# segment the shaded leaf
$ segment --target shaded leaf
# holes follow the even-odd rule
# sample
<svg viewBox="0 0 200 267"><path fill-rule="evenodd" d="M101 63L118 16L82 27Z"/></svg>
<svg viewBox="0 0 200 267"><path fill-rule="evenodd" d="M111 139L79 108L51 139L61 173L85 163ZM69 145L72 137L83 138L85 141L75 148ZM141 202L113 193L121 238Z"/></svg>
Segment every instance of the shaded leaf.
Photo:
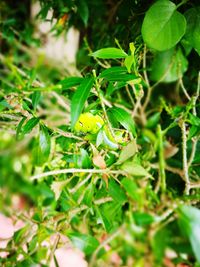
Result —
<svg viewBox="0 0 200 267"><path fill-rule="evenodd" d="M200 32L199 28L200 22L200 7L194 7L196 8L192 8L186 11L185 15L187 23L186 33L184 37L190 44L198 53L200 56Z"/></svg>
<svg viewBox="0 0 200 267"><path fill-rule="evenodd" d="M180 49L176 50L174 48L169 50L162 52L157 53L153 61L152 65L152 69L150 75L151 79L155 81L157 81L161 80L164 82L173 82L177 80L184 75L184 71L185 73L188 67L188 62L187 60Z"/></svg>

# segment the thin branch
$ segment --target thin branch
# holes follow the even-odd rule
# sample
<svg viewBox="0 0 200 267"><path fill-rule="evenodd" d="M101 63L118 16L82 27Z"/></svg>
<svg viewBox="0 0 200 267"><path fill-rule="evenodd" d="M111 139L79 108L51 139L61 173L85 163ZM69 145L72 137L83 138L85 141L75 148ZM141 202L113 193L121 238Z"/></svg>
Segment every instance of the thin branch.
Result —
<svg viewBox="0 0 200 267"><path fill-rule="evenodd" d="M102 174L121 174L126 175L127 173L123 171L119 170L101 169L80 169L72 168L70 169L66 169L56 170L50 171L35 175L31 177L30 176L30 180L34 180L49 176L64 174L71 173L85 173Z"/></svg>
<svg viewBox="0 0 200 267"><path fill-rule="evenodd" d="M196 116L197 116L196 107L196 103L199 97L200 91L200 71L198 75L197 89L196 94L193 98L192 100L193 108L193 115ZM188 168L190 167L192 163L196 153L196 149L198 141L198 137L197 136L192 139L192 149L189 160L188 161Z"/></svg>
<svg viewBox="0 0 200 267"><path fill-rule="evenodd" d="M184 177L183 175L186 184L185 185L185 192L187 196L189 193L190 187L190 183L188 171L187 154L187 141L186 126L184 121L182 119L180 122L180 126L182 134L182 149L183 165L183 171Z"/></svg>

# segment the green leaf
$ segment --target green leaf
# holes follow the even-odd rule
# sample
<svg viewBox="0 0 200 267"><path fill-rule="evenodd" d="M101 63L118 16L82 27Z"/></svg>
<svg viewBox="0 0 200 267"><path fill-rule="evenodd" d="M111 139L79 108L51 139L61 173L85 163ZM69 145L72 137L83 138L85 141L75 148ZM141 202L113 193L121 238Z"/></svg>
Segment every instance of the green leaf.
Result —
<svg viewBox="0 0 200 267"><path fill-rule="evenodd" d="M23 126L21 131L23 135L26 134L30 133L35 126L39 123L39 119L34 117L30 119L29 119L24 126Z"/></svg>
<svg viewBox="0 0 200 267"><path fill-rule="evenodd" d="M136 136L136 129L135 124L132 117L131 116L128 112L121 108L116 107L109 109L109 110L114 117L121 125L135 136Z"/></svg>
<svg viewBox="0 0 200 267"><path fill-rule="evenodd" d="M176 10L176 5L170 1L166 0L159 0L150 7L145 16L142 26L142 34L144 41L149 47L159 51L163 51L171 48L177 44L181 39L185 32L186 28L186 21L183 15Z"/></svg>
<svg viewBox="0 0 200 267"><path fill-rule="evenodd" d="M121 183L125 189L129 197L131 197L133 200L138 201L139 201L140 197L138 193L138 187L137 185L132 179L128 178L124 178Z"/></svg>
<svg viewBox="0 0 200 267"><path fill-rule="evenodd" d="M33 93L31 97L32 101L32 103L34 110L35 110L40 101L41 97L41 92L37 91Z"/></svg>
<svg viewBox="0 0 200 267"><path fill-rule="evenodd" d="M124 191L120 186L118 183L113 180L110 180L109 182L108 191L109 195L116 201L121 204L123 204L127 199Z"/></svg>
<svg viewBox="0 0 200 267"><path fill-rule="evenodd" d="M151 117L149 117L147 122L146 125L147 128L154 128L158 123L159 122L161 113L159 112L154 113Z"/></svg>
<svg viewBox="0 0 200 267"><path fill-rule="evenodd" d="M183 76L184 72L186 72L187 71L188 63L187 59L186 59L181 50L181 49L176 50L174 49L170 49L170 50L162 52L157 53L152 64L152 69L150 74L150 78L154 81L157 81L162 80L162 82L173 82L177 80L181 77Z"/></svg>
<svg viewBox="0 0 200 267"><path fill-rule="evenodd" d="M199 255L200 247L200 210L194 207L190 206L181 206L179 209L179 225L182 232L187 236L190 241L193 251L198 262L200 263L200 253Z"/></svg>
<svg viewBox="0 0 200 267"><path fill-rule="evenodd" d="M129 81L134 80L139 78L135 75L127 73L127 69L124 67L112 67L102 71L102 72L99 77L99 78L103 78L109 81L114 81L112 82L119 81Z"/></svg>
<svg viewBox="0 0 200 267"><path fill-rule="evenodd" d="M184 37L190 44L198 53L200 56L200 32L199 28L200 22L200 7L194 7L196 8L192 8L186 11L185 15L187 23L186 33Z"/></svg>
<svg viewBox="0 0 200 267"><path fill-rule="evenodd" d="M69 89L78 85L80 85L80 84L83 80L85 78L79 77L70 77L68 78L67 78L59 82L59 84L63 85L62 86L62 89L65 90Z"/></svg>
<svg viewBox="0 0 200 267"><path fill-rule="evenodd" d="M33 152L33 155L34 163L39 166L43 165L46 161L47 163L50 154L51 146L51 140L49 135L48 130L45 126L40 125L40 131L38 139L37 138L32 154Z"/></svg>
<svg viewBox="0 0 200 267"><path fill-rule="evenodd" d="M89 11L88 6L85 0L80 0L82 1L78 1L78 6L77 4L78 8L78 14L79 14L81 18L84 23L85 26L87 26L89 17Z"/></svg>
<svg viewBox="0 0 200 267"><path fill-rule="evenodd" d="M95 78L85 78L79 86L73 96L71 104L71 127L74 128L75 124L79 117L84 107L84 105L89 95L91 89L93 85L94 79Z"/></svg>
<svg viewBox="0 0 200 267"><path fill-rule="evenodd" d="M76 232L71 232L73 233L69 233L68 236L72 242L74 246L81 250L82 251L87 255L93 254L91 253L94 252L97 247L98 247L99 243L97 239L89 235L83 234Z"/></svg>
<svg viewBox="0 0 200 267"><path fill-rule="evenodd" d="M200 127L200 118L199 117L194 115L191 113L189 113L189 122L193 125L198 127L199 129Z"/></svg>
<svg viewBox="0 0 200 267"><path fill-rule="evenodd" d="M103 59L110 59L125 58L127 57L127 53L126 55L125 51L122 50L118 48L109 47L111 48L104 48L96 51L90 54L90 56Z"/></svg>
<svg viewBox="0 0 200 267"><path fill-rule="evenodd" d="M121 166L122 170L123 170L129 174L133 175L133 176L150 177L152 178L151 174L148 173L144 167L140 165L135 163L136 162L126 162Z"/></svg>
<svg viewBox="0 0 200 267"><path fill-rule="evenodd" d="M24 117L23 117L19 123L16 130L16 139L18 140L20 136L21 130L22 132L22 127L24 123L24 121L28 118Z"/></svg>
<svg viewBox="0 0 200 267"><path fill-rule="evenodd" d="M39 140L39 144L42 156L43 156L43 161L47 161L50 154L51 146L51 141L50 136L48 132L48 129L44 126L41 125L40 128Z"/></svg>
<svg viewBox="0 0 200 267"><path fill-rule="evenodd" d="M137 211L133 213L133 216L135 221L137 225L142 226L148 225L152 223L153 221L154 223L154 217L151 215L147 213Z"/></svg>
<svg viewBox="0 0 200 267"><path fill-rule="evenodd" d="M101 207L99 209L98 206L95 207L98 216L97 223L101 223L105 229L107 233L108 232L109 233L112 228L113 225L112 224L109 219L111 218L107 218L107 216L105 215L107 215Z"/></svg>
<svg viewBox="0 0 200 267"><path fill-rule="evenodd" d="M132 65L136 64L135 63L135 58L134 54L132 55L128 55L125 59L124 64L126 67L128 72L130 73L131 71Z"/></svg>
<svg viewBox="0 0 200 267"><path fill-rule="evenodd" d="M117 164L121 164L134 155L136 155L134 154L138 151L137 146L135 139L133 139L127 146L123 147L118 160L116 163Z"/></svg>

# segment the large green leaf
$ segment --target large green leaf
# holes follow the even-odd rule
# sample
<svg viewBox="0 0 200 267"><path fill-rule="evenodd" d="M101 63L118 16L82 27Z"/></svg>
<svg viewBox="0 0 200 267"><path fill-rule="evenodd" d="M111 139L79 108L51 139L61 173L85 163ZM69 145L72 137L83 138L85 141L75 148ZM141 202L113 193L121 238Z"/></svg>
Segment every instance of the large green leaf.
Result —
<svg viewBox="0 0 200 267"><path fill-rule="evenodd" d="M135 124L133 120L133 119L129 113L123 109L122 108L114 107L109 110L114 117L123 127L129 131L135 136L136 136L136 129Z"/></svg>
<svg viewBox="0 0 200 267"><path fill-rule="evenodd" d="M160 52L157 53L152 64L152 70L151 68L150 78L155 81L157 81L161 80L164 82L173 82L179 79L187 69L188 65L188 61L187 60L180 49L176 50L172 48L172 49L166 51Z"/></svg>
<svg viewBox="0 0 200 267"><path fill-rule="evenodd" d="M128 73L126 68L124 67L112 67L102 71L102 72L99 77L99 78L103 78L109 81L128 81L136 79L138 79L139 78L135 75L131 74Z"/></svg>
<svg viewBox="0 0 200 267"><path fill-rule="evenodd" d="M118 48L109 47L111 48L104 48L96 51L90 54L90 56L91 56L98 58L105 59L109 59L126 58L127 57L127 53L126 55L125 51L122 50Z"/></svg>
<svg viewBox="0 0 200 267"><path fill-rule="evenodd" d="M78 248L82 251L87 255L88 255L95 251L94 250L98 247L99 243L97 239L89 235L83 234L76 232L72 232L74 233L69 233L68 236L72 242L74 246Z"/></svg>
<svg viewBox="0 0 200 267"><path fill-rule="evenodd" d="M85 78L78 88L77 89L73 96L71 104L71 127L73 128L81 113L83 109L85 103L89 95L91 89L93 85L94 78Z"/></svg>
<svg viewBox="0 0 200 267"><path fill-rule="evenodd" d="M186 29L186 21L183 15L176 10L176 5L170 1L166 0L160 0L153 4L147 12L144 19L142 26L142 35L145 42L149 47L159 51L163 51L171 48L177 44L180 40L184 34Z"/></svg>
<svg viewBox="0 0 200 267"><path fill-rule="evenodd" d="M188 40L190 44L198 53L200 56L200 7L194 7L196 8L192 8L187 11L186 11L185 15L187 23L186 33L185 36L186 40Z"/></svg>
<svg viewBox="0 0 200 267"><path fill-rule="evenodd" d="M179 210L179 225L182 232L187 236L190 241L193 251L198 262L200 263L200 217L200 210L194 207L190 206L181 206Z"/></svg>

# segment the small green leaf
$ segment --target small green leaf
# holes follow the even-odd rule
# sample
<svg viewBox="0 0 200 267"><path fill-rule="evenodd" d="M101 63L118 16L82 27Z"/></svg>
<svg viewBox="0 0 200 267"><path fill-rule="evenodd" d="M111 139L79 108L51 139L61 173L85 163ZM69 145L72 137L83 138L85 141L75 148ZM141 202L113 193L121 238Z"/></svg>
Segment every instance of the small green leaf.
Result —
<svg viewBox="0 0 200 267"><path fill-rule="evenodd" d="M128 145L124 147L123 148L120 154L118 161L117 160L116 164L121 164L134 155L136 155L134 154L138 151L137 146L135 139L134 139L129 143L128 144Z"/></svg>
<svg viewBox="0 0 200 267"><path fill-rule="evenodd" d="M95 78L85 78L79 86L73 96L71 104L71 126L73 129L84 107L84 105L89 95L91 89L93 85L94 79Z"/></svg>
<svg viewBox="0 0 200 267"><path fill-rule="evenodd" d="M108 188L108 192L111 197L116 201L119 203L124 204L124 201L125 203L127 199L124 191L120 186L118 183L113 180L110 180Z"/></svg>
<svg viewBox="0 0 200 267"><path fill-rule="evenodd" d="M32 101L32 103L34 110L35 110L40 101L41 97L41 92L37 91L33 93L31 97Z"/></svg>
<svg viewBox="0 0 200 267"><path fill-rule="evenodd" d="M104 48L96 51L90 54L90 56L103 59L110 59L125 58L127 57L127 53L126 55L125 51L122 50L118 48L109 47L111 48Z"/></svg>
<svg viewBox="0 0 200 267"><path fill-rule="evenodd" d="M198 262L200 263L200 253L199 255L200 247L200 210L194 207L190 206L181 206L179 209L179 225L182 232L187 236L190 241L193 251Z"/></svg>
<svg viewBox="0 0 200 267"><path fill-rule="evenodd" d="M112 82L119 81L129 81L134 80L139 78L135 75L127 73L127 69L124 67L112 67L102 71L102 72L99 77L99 78L103 78L109 81L114 81Z"/></svg>
<svg viewBox="0 0 200 267"><path fill-rule="evenodd" d="M110 233L109 232L112 228L112 224L109 219L109 217L108 219L104 211L101 207L99 209L97 205L95 208L97 212L97 213L99 216L98 215L97 223L101 223L104 227L106 231L106 232Z"/></svg>
<svg viewBox="0 0 200 267"><path fill-rule="evenodd" d="M151 174L148 173L144 167L140 165L133 162L126 162L121 166L122 170L123 170L128 173L134 176L150 177L152 178Z"/></svg>
<svg viewBox="0 0 200 267"><path fill-rule="evenodd" d="M39 123L39 119L34 117L30 119L29 119L24 126L23 126L21 131L23 135L26 134L30 133L35 126Z"/></svg>
<svg viewBox="0 0 200 267"><path fill-rule="evenodd" d="M128 178L124 178L121 183L125 189L129 197L130 197L134 200L137 201L139 201L140 196L138 194L138 187L137 185L132 179Z"/></svg>
<svg viewBox="0 0 200 267"><path fill-rule="evenodd" d="M154 217L151 215L147 213L137 211L133 213L133 216L136 223L137 224L141 226L143 226L151 224L153 221L154 223Z"/></svg>
<svg viewBox="0 0 200 267"><path fill-rule="evenodd" d="M16 139L18 140L20 136L21 130L22 132L22 127L24 123L24 121L28 118L24 117L23 117L19 123L16 130Z"/></svg>
<svg viewBox="0 0 200 267"><path fill-rule="evenodd" d="M132 55L130 55L125 58L124 64L126 67L128 72L130 73L131 71L132 66L135 64L135 58L134 54Z"/></svg>
<svg viewBox="0 0 200 267"><path fill-rule="evenodd" d="M133 119L129 113L123 109L122 108L114 107L109 110L117 121L126 129L130 132L135 136L136 136L136 129L135 124L133 120Z"/></svg>
<svg viewBox="0 0 200 267"><path fill-rule="evenodd" d="M199 117L194 115L190 113L189 114L189 122L193 125L198 127L199 129L200 127L200 118Z"/></svg>
<svg viewBox="0 0 200 267"><path fill-rule="evenodd" d="M183 15L177 11L177 7L173 2L166 0L160 0L155 2L146 13L142 26L142 34L144 41L149 47L159 51L163 51L171 48L175 46L181 39L185 32L186 28L186 21Z"/></svg>
<svg viewBox="0 0 200 267"><path fill-rule="evenodd" d="M147 122L146 125L147 128L154 128L158 123L159 122L161 113L159 112L154 113L151 117L149 117Z"/></svg>
<svg viewBox="0 0 200 267"><path fill-rule="evenodd" d="M93 254L91 253L94 252L97 247L98 247L99 243L97 239L89 235L83 234L76 232L72 232L67 235L70 239L75 247L79 248L82 251L87 255Z"/></svg>
<svg viewBox="0 0 200 267"><path fill-rule="evenodd" d="M79 77L70 77L68 78L67 78L59 82L59 84L63 85L62 86L62 89L65 90L69 89L76 86L80 85L80 84L83 80L85 78Z"/></svg>
<svg viewBox="0 0 200 267"><path fill-rule="evenodd" d="M33 154L34 162L36 165L40 166L46 162L47 162L50 154L51 146L51 140L49 135L48 130L45 126L40 125L40 131L38 139L36 139L35 145L33 150Z"/></svg>

